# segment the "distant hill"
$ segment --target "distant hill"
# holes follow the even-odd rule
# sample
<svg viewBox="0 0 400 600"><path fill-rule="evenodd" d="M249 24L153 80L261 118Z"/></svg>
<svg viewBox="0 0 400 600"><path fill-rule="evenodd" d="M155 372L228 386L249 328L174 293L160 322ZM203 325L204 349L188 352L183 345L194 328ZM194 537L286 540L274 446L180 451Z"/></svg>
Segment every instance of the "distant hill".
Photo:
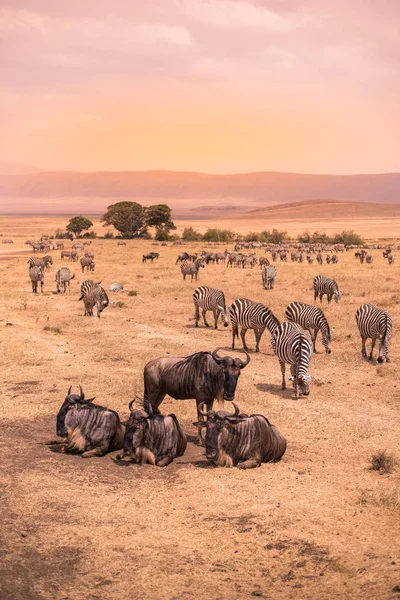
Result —
<svg viewBox="0 0 400 600"><path fill-rule="evenodd" d="M372 203L323 199L318 200L309 200L277 205L250 211L237 215L231 215L228 217L231 221L237 219L256 220L264 219L269 220L321 220L373 218L382 217L380 218L400 217L400 204Z"/></svg>
<svg viewBox="0 0 400 600"><path fill-rule="evenodd" d="M11 176L16 176L37 174L40 170L33 166L19 163L11 163L0 161L0 175Z"/></svg>
<svg viewBox="0 0 400 600"><path fill-rule="evenodd" d="M135 200L146 205L165 201L173 208L175 217L184 215L190 218L233 215L248 210L311 199L330 198L341 200L372 203L400 203L400 174L352 175L315 175L269 172L228 175L212 175L188 172L154 171L101 172L86 173L62 171L56 172L4 173L0 167L0 212L51 212L58 213L75 212L77 206L81 212L93 214L103 212L107 205L122 200Z"/></svg>

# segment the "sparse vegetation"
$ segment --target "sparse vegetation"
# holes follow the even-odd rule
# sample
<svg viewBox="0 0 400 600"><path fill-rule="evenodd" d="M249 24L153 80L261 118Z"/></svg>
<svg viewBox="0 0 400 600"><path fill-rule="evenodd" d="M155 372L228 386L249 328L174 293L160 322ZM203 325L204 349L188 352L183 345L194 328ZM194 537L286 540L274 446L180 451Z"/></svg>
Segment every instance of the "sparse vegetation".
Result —
<svg viewBox="0 0 400 600"><path fill-rule="evenodd" d="M52 326L47 325L43 327L44 332L45 331L50 331L57 334L62 334L62 332L61 328L53 326Z"/></svg>
<svg viewBox="0 0 400 600"><path fill-rule="evenodd" d="M123 301L117 301L115 304L116 307L119 308L126 308L127 306L125 302Z"/></svg>
<svg viewBox="0 0 400 600"><path fill-rule="evenodd" d="M297 236L297 240L302 243L312 243L333 244L356 245L364 245L364 240L358 234L351 230L349 231L343 231L339 234L331 236L323 232L317 231L311 233L307 230L302 234Z"/></svg>
<svg viewBox="0 0 400 600"><path fill-rule="evenodd" d="M381 474L388 474L393 472L396 465L396 461L395 461L394 457L388 454L384 450L380 450L375 454L371 458L371 465L370 469L376 471L377 471Z"/></svg>
<svg viewBox="0 0 400 600"><path fill-rule="evenodd" d="M128 292L128 296L133 297L137 296L137 291L135 290L131 290Z"/></svg>

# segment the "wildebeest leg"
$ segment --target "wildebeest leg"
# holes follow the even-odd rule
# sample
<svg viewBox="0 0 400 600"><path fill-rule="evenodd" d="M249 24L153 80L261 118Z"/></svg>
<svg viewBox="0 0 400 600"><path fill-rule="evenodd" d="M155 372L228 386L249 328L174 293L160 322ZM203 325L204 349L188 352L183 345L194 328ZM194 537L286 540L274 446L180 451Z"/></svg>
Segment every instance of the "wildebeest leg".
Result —
<svg viewBox="0 0 400 600"><path fill-rule="evenodd" d="M167 393L162 391L157 395L155 401L154 399L151 401L149 400L152 406L153 410L155 414L160 414L159 407L164 399Z"/></svg>
<svg viewBox="0 0 400 600"><path fill-rule="evenodd" d="M246 344L245 337L247 330L248 329L243 327L241 330L240 334L242 342L243 348L245 350L249 350L249 349Z"/></svg>
<svg viewBox="0 0 400 600"><path fill-rule="evenodd" d="M279 359L281 369L282 379L282 390L285 390L286 388L285 373L286 367L284 361L280 360Z"/></svg>
<svg viewBox="0 0 400 600"><path fill-rule="evenodd" d="M173 461L173 457L171 456L165 456L157 462L156 461L156 466L163 467L167 466L169 464Z"/></svg>
<svg viewBox="0 0 400 600"><path fill-rule="evenodd" d="M201 397L203 398L196 398L197 410L198 422L204 422L205 420L205 416L200 414L200 409L201 405L205 403L206 405L206 410L205 412L211 411L213 407L214 399L210 400L209 398L205 398ZM203 446L204 446L204 443L202 435L202 428L200 425L198 428L198 445Z"/></svg>
<svg viewBox="0 0 400 600"><path fill-rule="evenodd" d="M197 304L195 306L195 327L198 327L198 323L200 316L199 312L199 308Z"/></svg>
<svg viewBox="0 0 400 600"><path fill-rule="evenodd" d="M41 293L43 293L43 288L44 282L42 281L40 282L41 288Z"/></svg>
<svg viewBox="0 0 400 600"><path fill-rule="evenodd" d="M206 309L203 309L202 312L202 314L205 326L208 328L209 327L208 323L206 319L206 311L207 313Z"/></svg>
<svg viewBox="0 0 400 600"><path fill-rule="evenodd" d="M81 454L82 458L87 458L95 456L104 456L104 455L106 452L106 450L100 447L96 447L96 448L89 450Z"/></svg>
<svg viewBox="0 0 400 600"><path fill-rule="evenodd" d="M362 356L365 358L367 358L366 343L366 338L364 337L362 337Z"/></svg>
<svg viewBox="0 0 400 600"><path fill-rule="evenodd" d="M242 462L238 463L237 467L240 469L249 469L259 467L261 466L261 460L257 458L252 458Z"/></svg>
<svg viewBox="0 0 400 600"><path fill-rule="evenodd" d="M372 338L371 345L371 349L369 357L369 360L372 360L373 358L373 351L375 346L376 340L376 338Z"/></svg>

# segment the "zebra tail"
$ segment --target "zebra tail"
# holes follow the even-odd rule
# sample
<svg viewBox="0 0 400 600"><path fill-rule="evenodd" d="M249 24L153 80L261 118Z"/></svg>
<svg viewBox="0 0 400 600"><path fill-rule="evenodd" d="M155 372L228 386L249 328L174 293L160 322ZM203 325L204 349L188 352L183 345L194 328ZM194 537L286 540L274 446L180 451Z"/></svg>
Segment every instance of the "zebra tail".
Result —
<svg viewBox="0 0 400 600"><path fill-rule="evenodd" d="M83 300L83 296L84 298L83 294L82 294L78 301L79 301Z"/></svg>
<svg viewBox="0 0 400 600"><path fill-rule="evenodd" d="M385 328L384 333L382 337L382 345L383 347L386 343L386 339L388 330L388 315L386 312L385 317Z"/></svg>

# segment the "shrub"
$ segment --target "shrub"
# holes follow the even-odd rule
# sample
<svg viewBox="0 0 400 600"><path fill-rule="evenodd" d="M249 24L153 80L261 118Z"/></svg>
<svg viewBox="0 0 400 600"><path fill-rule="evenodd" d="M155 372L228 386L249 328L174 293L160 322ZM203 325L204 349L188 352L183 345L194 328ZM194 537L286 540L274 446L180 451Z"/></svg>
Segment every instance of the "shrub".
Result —
<svg viewBox="0 0 400 600"><path fill-rule="evenodd" d="M105 239L110 239L114 238L114 233L111 231L107 231L105 235L104 236Z"/></svg>
<svg viewBox="0 0 400 600"><path fill-rule="evenodd" d="M385 474L392 473L395 467L396 463L395 459L390 455L387 454L386 451L381 450L374 454L371 458L371 465L370 469L376 471L377 471L381 474Z"/></svg>
<svg viewBox="0 0 400 600"><path fill-rule="evenodd" d="M126 308L126 306L127 306L125 302L121 301L117 301L115 304L116 307L119 308Z"/></svg>
<svg viewBox="0 0 400 600"><path fill-rule="evenodd" d="M234 241L237 237L235 233L229 230L223 229L213 228L209 228L206 232L202 237L202 241L221 242L227 243Z"/></svg>
<svg viewBox="0 0 400 600"><path fill-rule="evenodd" d="M188 227L190 228L185 228L182 234L182 240L187 241L199 241L202 239L202 235L198 232L193 229L193 227Z"/></svg>
<svg viewBox="0 0 400 600"><path fill-rule="evenodd" d="M128 292L128 296L132 297L133 296L137 296L137 292L136 290L132 290Z"/></svg>
<svg viewBox="0 0 400 600"><path fill-rule="evenodd" d="M59 327L55 327L47 325L42 329L45 331L52 331L53 333L60 334L62 333L62 331Z"/></svg>

